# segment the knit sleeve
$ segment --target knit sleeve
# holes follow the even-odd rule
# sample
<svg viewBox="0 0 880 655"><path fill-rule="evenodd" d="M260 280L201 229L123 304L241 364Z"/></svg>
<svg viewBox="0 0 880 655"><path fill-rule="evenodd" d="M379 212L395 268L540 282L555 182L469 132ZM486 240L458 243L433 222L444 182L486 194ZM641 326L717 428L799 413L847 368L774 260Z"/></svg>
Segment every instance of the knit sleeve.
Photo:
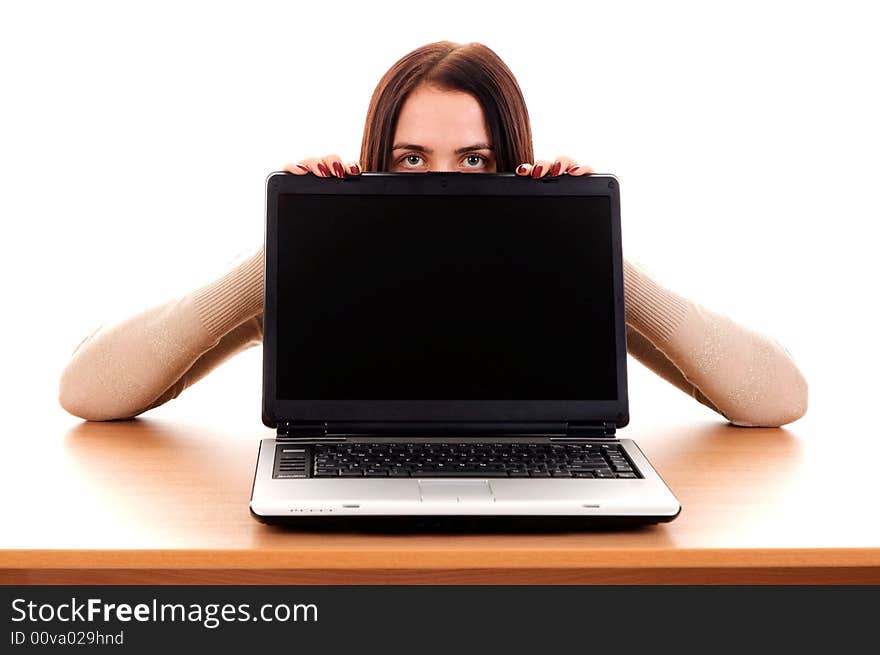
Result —
<svg viewBox="0 0 880 655"><path fill-rule="evenodd" d="M60 405L68 412L83 419L98 421L131 418L172 399L235 354L262 342L263 276L264 246L217 279L183 296L158 305L129 318L100 326L78 345L61 375L58 392Z"/></svg>
<svg viewBox="0 0 880 655"><path fill-rule="evenodd" d="M624 260L624 278L628 352L654 372L738 426L776 427L792 422L803 416L807 410L808 384L788 351L774 339L737 323L725 315L708 309L666 288L639 266Z"/></svg>

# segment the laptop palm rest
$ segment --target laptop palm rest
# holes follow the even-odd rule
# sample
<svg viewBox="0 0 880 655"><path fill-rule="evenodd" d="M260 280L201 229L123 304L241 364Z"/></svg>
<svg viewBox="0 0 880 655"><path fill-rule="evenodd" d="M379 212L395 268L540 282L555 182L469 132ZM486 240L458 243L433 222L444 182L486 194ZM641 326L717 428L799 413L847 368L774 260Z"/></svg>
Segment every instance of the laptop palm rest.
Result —
<svg viewBox="0 0 880 655"><path fill-rule="evenodd" d="M482 502L494 500L494 496L487 480L419 480L419 487L422 502L450 501L455 502Z"/></svg>

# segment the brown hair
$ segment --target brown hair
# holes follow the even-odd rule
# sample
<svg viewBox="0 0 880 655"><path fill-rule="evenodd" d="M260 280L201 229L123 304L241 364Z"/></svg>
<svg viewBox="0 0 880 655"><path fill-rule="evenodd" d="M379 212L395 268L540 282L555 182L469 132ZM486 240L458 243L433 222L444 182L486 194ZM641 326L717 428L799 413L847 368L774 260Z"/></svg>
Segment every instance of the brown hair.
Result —
<svg viewBox="0 0 880 655"><path fill-rule="evenodd" d="M390 167L392 143L400 111L409 93L421 84L429 84L447 90L463 91L472 95L481 105L494 150L497 172L513 172L517 164L533 162L533 147L529 116L521 90L510 70L494 51L480 43L459 44L448 41L440 41L422 46L402 57L387 71L378 84L371 99L366 119L360 158L364 171L387 171Z"/></svg>

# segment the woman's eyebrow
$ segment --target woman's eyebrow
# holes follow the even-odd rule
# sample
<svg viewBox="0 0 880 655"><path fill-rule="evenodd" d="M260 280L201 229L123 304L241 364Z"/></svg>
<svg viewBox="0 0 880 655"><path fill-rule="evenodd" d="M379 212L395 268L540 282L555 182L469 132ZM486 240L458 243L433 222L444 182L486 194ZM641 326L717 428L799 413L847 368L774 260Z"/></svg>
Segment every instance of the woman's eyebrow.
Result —
<svg viewBox="0 0 880 655"><path fill-rule="evenodd" d="M392 147L392 151L397 150L413 150L426 153L427 154L431 154L432 150L420 145L402 143L400 144L396 144ZM455 154L461 154L469 151L480 150L493 150L491 145L484 143L479 143L459 148L455 150Z"/></svg>
<svg viewBox="0 0 880 655"><path fill-rule="evenodd" d="M482 143L478 143L476 144L457 149L455 152L457 154L462 154L469 151L480 150L492 150L492 146L490 144Z"/></svg>

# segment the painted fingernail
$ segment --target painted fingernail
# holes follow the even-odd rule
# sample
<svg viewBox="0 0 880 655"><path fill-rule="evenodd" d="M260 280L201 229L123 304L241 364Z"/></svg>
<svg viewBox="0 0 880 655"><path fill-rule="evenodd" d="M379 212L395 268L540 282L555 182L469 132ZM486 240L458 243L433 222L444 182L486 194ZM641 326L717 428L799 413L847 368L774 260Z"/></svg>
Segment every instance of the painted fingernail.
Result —
<svg viewBox="0 0 880 655"><path fill-rule="evenodd" d="M540 177L543 167L540 165L533 170L532 175L533 178L537 178Z"/></svg>
<svg viewBox="0 0 880 655"><path fill-rule="evenodd" d="M340 163L338 162L333 162L333 166L335 174L339 177L344 177L345 174L343 169Z"/></svg>
<svg viewBox="0 0 880 655"><path fill-rule="evenodd" d="M551 176L555 176L559 174L559 171L561 167L561 163L560 162L556 162L551 168L549 175Z"/></svg>
<svg viewBox="0 0 880 655"><path fill-rule="evenodd" d="M296 164L297 167L304 171L308 172L309 168L301 164Z"/></svg>
<svg viewBox="0 0 880 655"><path fill-rule="evenodd" d="M351 166L351 170L353 174L357 175L360 174L360 170L358 166L355 164Z"/></svg>
<svg viewBox="0 0 880 655"><path fill-rule="evenodd" d="M527 167L526 164L521 164L517 167L516 172L519 174L523 174L527 171Z"/></svg>
<svg viewBox="0 0 880 655"><path fill-rule="evenodd" d="M320 163L316 166L318 166L319 171L323 177L329 177L329 173L328 169L322 164Z"/></svg>
<svg viewBox="0 0 880 655"><path fill-rule="evenodd" d="M572 173L579 170L580 168L580 166L576 166L568 170L569 173Z"/></svg>

